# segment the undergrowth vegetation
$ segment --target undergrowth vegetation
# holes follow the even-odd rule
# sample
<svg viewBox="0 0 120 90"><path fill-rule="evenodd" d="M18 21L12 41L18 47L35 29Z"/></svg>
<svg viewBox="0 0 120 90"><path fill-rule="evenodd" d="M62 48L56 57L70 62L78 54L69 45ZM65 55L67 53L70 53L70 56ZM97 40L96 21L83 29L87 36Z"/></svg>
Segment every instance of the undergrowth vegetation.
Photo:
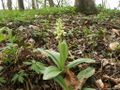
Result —
<svg viewBox="0 0 120 90"><path fill-rule="evenodd" d="M65 33L63 29L63 25L64 26L61 19L58 19L56 23L56 29L55 33L57 41L59 41L58 44L59 42L58 48L59 52L57 52L53 50L45 50L41 48L35 49L32 46L31 49L33 48L33 52L40 52L51 58L52 61L54 62L55 66L51 65L49 66L44 64L44 63L37 61L33 59L34 60L28 60L22 63L26 66L31 70L35 72L37 74L43 74L43 80L46 80L53 79L61 85L61 86L64 90L81 89L83 85L79 85L83 82L88 78L92 76L95 72L95 69L90 67L89 67L84 70L79 72L77 76L69 69L74 68L78 65L82 63L93 63L96 61L88 58L79 58L70 62L66 65L66 64L68 57L69 49L68 51L68 46L65 40L64 39ZM13 64L13 65L18 63L19 62L18 59L21 48L19 47L18 46L16 42L13 41L18 38L13 38L16 37L12 35L12 30L6 27L2 27L4 28L1 28L1 38L0 42L7 42L6 45L6 47L2 48L1 51L3 63L5 63L8 65ZM25 79L29 74L26 73L24 69L21 69L15 73L14 74L11 80L14 84L17 83L22 83L22 85L25 81ZM70 74L73 74L73 76L77 83L74 86L74 82L72 82L71 81L71 79L67 79L69 77L71 78ZM5 83L7 81L2 77L1 76L0 85L1 85ZM64 74L69 76L64 78L63 76ZM70 82L71 82L69 86L68 84L67 86L67 82ZM65 78L67 81L65 83ZM1 70L5 68L0 67L2 68Z"/></svg>
<svg viewBox="0 0 120 90"><path fill-rule="evenodd" d="M103 82L106 86L102 87L103 90L107 88L113 87L119 83L110 78L104 76L109 75L119 77L119 71L117 72L115 71L120 69L119 63L120 57L120 37L119 39L120 31L119 33L120 25L119 21L120 11L118 10L111 10L102 8L100 13L96 15L86 16L79 13L75 13L75 7L63 7L59 8L55 7L56 8L45 8L38 10L14 11L1 11L0 16L0 76L0 89L2 90L7 87L8 90L14 89L31 90L41 90L45 89L46 90L51 88L51 90L62 90L60 89L67 90L96 90L96 88L102 88L99 86L97 81ZM23 21L18 24L19 21Z"/></svg>
<svg viewBox="0 0 120 90"><path fill-rule="evenodd" d="M56 7L48 7L44 8L36 10L27 10L23 11L15 10L10 11L8 10L2 11L1 9L0 13L1 11L0 16L0 22L13 21L25 21L23 22L31 21L36 17L38 17L40 15L49 15L64 14L75 14L76 10L76 8L74 7L58 7L60 8ZM100 21L104 21L104 20L109 18L110 17L116 18L114 17L117 13L118 15L120 12L119 10L113 10L100 7L98 7L99 12L100 11L98 15L97 14L97 19L98 17Z"/></svg>
<svg viewBox="0 0 120 90"><path fill-rule="evenodd" d="M16 10L8 11L10 10L0 11L1 12L0 15L0 22L9 21L28 21L32 20L39 15L48 15L52 14L50 15L60 14L64 14L75 13L75 7L58 7L60 8L56 7L48 7L44 8L36 10L28 10L22 11Z"/></svg>

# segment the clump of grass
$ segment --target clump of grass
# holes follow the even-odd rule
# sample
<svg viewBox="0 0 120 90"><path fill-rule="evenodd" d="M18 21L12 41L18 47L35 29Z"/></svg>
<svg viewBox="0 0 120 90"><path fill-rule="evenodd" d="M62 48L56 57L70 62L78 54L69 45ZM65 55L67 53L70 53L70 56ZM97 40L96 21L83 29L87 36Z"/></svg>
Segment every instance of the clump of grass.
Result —
<svg viewBox="0 0 120 90"><path fill-rule="evenodd" d="M109 19L115 19L119 16L117 15L120 15L120 10L114 9L107 9L103 7L99 6L101 7L98 7L99 11L100 11L98 15L97 16L98 21L101 22L105 21Z"/></svg>
<svg viewBox="0 0 120 90"><path fill-rule="evenodd" d="M11 11L7 10L3 11L2 9L0 12L0 22L11 21L25 21L29 20L29 21L35 18L35 15L47 15L62 14L71 13L75 13L75 8L73 7L58 7L60 8L56 7L47 7L45 8L33 10L23 10L25 11L13 10Z"/></svg>

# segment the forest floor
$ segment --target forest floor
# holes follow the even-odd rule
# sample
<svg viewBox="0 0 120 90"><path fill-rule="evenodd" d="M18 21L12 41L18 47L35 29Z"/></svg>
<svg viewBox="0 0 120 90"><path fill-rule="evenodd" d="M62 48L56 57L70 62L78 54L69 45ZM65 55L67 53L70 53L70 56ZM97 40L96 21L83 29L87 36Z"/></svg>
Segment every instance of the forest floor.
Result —
<svg viewBox="0 0 120 90"><path fill-rule="evenodd" d="M7 39L1 40L0 45L0 65L1 65L0 69L3 68L3 69L0 73L1 77L2 77L6 78L4 79L6 80L0 81L1 86L0 90L61 90L61 88L57 83L52 80L44 81L41 79L42 75L37 74L24 65L23 62L30 60L36 60L44 63L48 65L52 63L47 57L43 57L41 54L37 54L33 52L33 49L36 48L52 49L58 51L57 47L58 43L53 32L55 31L56 24L56 20L59 18L62 20L64 27L63 27L65 32L68 32L65 36L65 40L66 40L69 47L70 54L68 59L75 58L90 58L96 60L96 62L92 64L82 64L73 69L74 72L77 72L78 68L83 69L87 67L87 66L91 66L95 68L95 74L91 77L85 82L84 87L88 87L98 89L105 90L109 90L113 89L116 90L120 90L120 12L116 11L110 11L110 12L106 10L102 12L97 15L94 15L86 16L79 13L56 14L40 15L39 14L35 15L31 22L28 18L27 22L23 21L15 20L17 21L12 21L1 22L0 25L1 29L0 30L4 29L5 30L12 30L12 33L15 38L11 40L11 41ZM12 82L11 80L14 74L23 70L29 75L24 79L27 80L23 83L16 82ZM17 51L14 52L13 47L12 50L8 51L3 50L3 48L9 47L12 40L12 45L14 42L14 48L17 48ZM3 33L6 34L6 32Z"/></svg>

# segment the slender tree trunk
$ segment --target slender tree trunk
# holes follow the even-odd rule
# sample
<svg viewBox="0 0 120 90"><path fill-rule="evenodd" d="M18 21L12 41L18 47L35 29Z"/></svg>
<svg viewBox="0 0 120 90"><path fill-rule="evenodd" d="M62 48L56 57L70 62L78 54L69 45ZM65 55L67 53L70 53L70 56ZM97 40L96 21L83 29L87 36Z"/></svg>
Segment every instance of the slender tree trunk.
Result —
<svg viewBox="0 0 120 90"><path fill-rule="evenodd" d="M48 6L47 5L47 0L44 0L44 7Z"/></svg>
<svg viewBox="0 0 120 90"><path fill-rule="evenodd" d="M9 10L12 10L12 1L11 0L7 0L7 6Z"/></svg>
<svg viewBox="0 0 120 90"><path fill-rule="evenodd" d="M39 2L40 1L36 0L36 7L38 10L39 6Z"/></svg>
<svg viewBox="0 0 120 90"><path fill-rule="evenodd" d="M89 14L87 15L92 14L96 14L97 13L97 9L95 5L95 1L93 0L75 0L75 7L78 9L76 10L85 14Z"/></svg>
<svg viewBox="0 0 120 90"><path fill-rule="evenodd" d="M59 1L61 1L60 4L61 8L63 6L63 2L65 1L61 0Z"/></svg>
<svg viewBox="0 0 120 90"><path fill-rule="evenodd" d="M28 4L28 7L25 9L30 9L31 7L31 1L30 0L26 0Z"/></svg>
<svg viewBox="0 0 120 90"><path fill-rule="evenodd" d="M106 0L102 0L102 7L106 8L107 1Z"/></svg>
<svg viewBox="0 0 120 90"><path fill-rule="evenodd" d="M54 7L55 4L54 4L53 0L48 0L50 7Z"/></svg>
<svg viewBox="0 0 120 90"><path fill-rule="evenodd" d="M57 7L61 6L60 5L60 0L57 0Z"/></svg>
<svg viewBox="0 0 120 90"><path fill-rule="evenodd" d="M5 1L1 0L2 4L3 10L5 10L5 7L4 2Z"/></svg>
<svg viewBox="0 0 120 90"><path fill-rule="evenodd" d="M23 0L18 0L18 4L19 10L24 10L24 5Z"/></svg>
<svg viewBox="0 0 120 90"><path fill-rule="evenodd" d="M36 9L35 0L32 0L32 9Z"/></svg>
<svg viewBox="0 0 120 90"><path fill-rule="evenodd" d="M118 7L120 7L120 0L119 1Z"/></svg>

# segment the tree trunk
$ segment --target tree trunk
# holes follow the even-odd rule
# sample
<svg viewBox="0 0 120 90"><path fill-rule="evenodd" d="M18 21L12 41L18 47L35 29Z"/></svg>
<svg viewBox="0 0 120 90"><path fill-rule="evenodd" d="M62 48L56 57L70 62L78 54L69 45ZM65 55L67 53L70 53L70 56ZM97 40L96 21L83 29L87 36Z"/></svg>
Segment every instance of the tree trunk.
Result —
<svg viewBox="0 0 120 90"><path fill-rule="evenodd" d="M44 7L48 6L47 5L47 0L44 0Z"/></svg>
<svg viewBox="0 0 120 90"><path fill-rule="evenodd" d="M38 10L39 6L39 0L36 0L36 7Z"/></svg>
<svg viewBox="0 0 120 90"><path fill-rule="evenodd" d="M18 4L19 10L24 10L24 5L23 0L18 0Z"/></svg>
<svg viewBox="0 0 120 90"><path fill-rule="evenodd" d="M32 9L36 9L35 0L32 0Z"/></svg>
<svg viewBox="0 0 120 90"><path fill-rule="evenodd" d="M77 9L77 11L81 12L88 15L92 14L96 14L97 13L97 9L95 5L95 1L93 0L75 0L75 6Z"/></svg>
<svg viewBox="0 0 120 90"><path fill-rule="evenodd" d="M118 7L120 7L120 0L119 1Z"/></svg>
<svg viewBox="0 0 120 90"><path fill-rule="evenodd" d="M2 4L3 10L5 10L5 7L4 2L5 1L1 0Z"/></svg>
<svg viewBox="0 0 120 90"><path fill-rule="evenodd" d="M120 6L120 0L118 6L119 8Z"/></svg>
<svg viewBox="0 0 120 90"><path fill-rule="evenodd" d="M7 0L7 6L9 10L12 10L12 1L11 0Z"/></svg>
<svg viewBox="0 0 120 90"><path fill-rule="evenodd" d="M54 4L53 0L48 0L50 7L54 7L55 4Z"/></svg>

